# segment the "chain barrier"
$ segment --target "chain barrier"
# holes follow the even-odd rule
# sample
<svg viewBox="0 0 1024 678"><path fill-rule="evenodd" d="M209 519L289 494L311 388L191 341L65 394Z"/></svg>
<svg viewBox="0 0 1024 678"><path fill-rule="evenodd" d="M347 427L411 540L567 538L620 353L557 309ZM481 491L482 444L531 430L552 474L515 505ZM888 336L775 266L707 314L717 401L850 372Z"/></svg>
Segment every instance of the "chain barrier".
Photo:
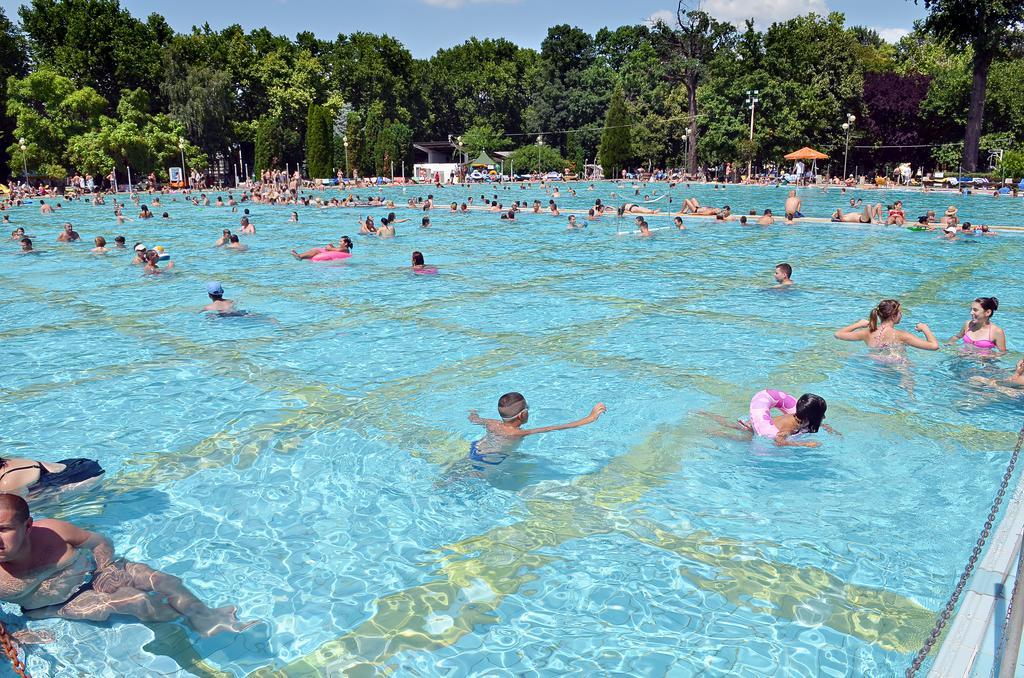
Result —
<svg viewBox="0 0 1024 678"><path fill-rule="evenodd" d="M1024 439L1024 426L1021 427L1014 450L983 528L957 584L952 594L938 618L930 634L906 671L905 678L913 678L917 673L947 624L979 558L983 547L990 534L1019 457Z"/></svg>
<svg viewBox="0 0 1024 678"><path fill-rule="evenodd" d="M0 645L11 663L14 673L22 678L30 678L25 665L19 658L17 649L14 642L5 625L0 621Z"/></svg>

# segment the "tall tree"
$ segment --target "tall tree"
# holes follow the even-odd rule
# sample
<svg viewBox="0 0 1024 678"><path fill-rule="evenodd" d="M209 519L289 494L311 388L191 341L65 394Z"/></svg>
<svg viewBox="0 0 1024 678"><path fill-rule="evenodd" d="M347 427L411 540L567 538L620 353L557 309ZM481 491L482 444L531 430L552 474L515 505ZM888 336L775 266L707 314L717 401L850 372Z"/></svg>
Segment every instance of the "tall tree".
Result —
<svg viewBox="0 0 1024 678"><path fill-rule="evenodd" d="M309 107L307 119L306 138L306 155L307 171L310 178L328 178L334 175L332 163L333 155L331 145L333 133L329 116L322 106L314 104Z"/></svg>
<svg viewBox="0 0 1024 678"><path fill-rule="evenodd" d="M59 73L70 78L79 86L91 86L114 106L123 90L142 88L149 92L158 93L163 69L161 51L171 40L173 32L162 16L152 13L145 22L134 17L115 0L32 0L31 4L20 6L19 13L35 62L48 64Z"/></svg>
<svg viewBox="0 0 1024 678"><path fill-rule="evenodd" d="M661 47L663 58L667 61L666 72L675 74L685 87L688 98L689 131L687 162L687 171L691 174L696 173L698 125L697 89L706 73L708 64L719 50L727 46L734 40L735 30L732 25L717 21L704 11L690 7L688 0L678 0L675 27L670 27L661 20L655 26L657 41Z"/></svg>
<svg viewBox="0 0 1024 678"><path fill-rule="evenodd" d="M971 92L965 134L962 164L966 171L976 171L984 112L986 91L990 67L995 59L1021 43L1020 25L1024 20L1024 3L1019 0L923 0L929 13L925 21L926 28L941 39L960 47L971 47L973 51Z"/></svg>
<svg viewBox="0 0 1024 678"><path fill-rule="evenodd" d="M599 154L600 162L604 171L612 178L617 177L619 170L627 168L632 157L631 120L625 100L623 89L620 83L614 90L605 119L605 128L602 136Z"/></svg>
<svg viewBox="0 0 1024 678"><path fill-rule="evenodd" d="M283 162L281 145L277 135L278 121L272 117L266 116L257 121L254 146L254 174L259 175L263 170L274 169L280 169Z"/></svg>
<svg viewBox="0 0 1024 678"><path fill-rule="evenodd" d="M26 45L24 39L0 8L0 83L6 83L9 77L23 77L27 74ZM7 114L7 88L0 85L0 165L9 169L11 175L17 174L20 169L11 167L11 157L6 150L13 140L13 133L15 122L13 118Z"/></svg>

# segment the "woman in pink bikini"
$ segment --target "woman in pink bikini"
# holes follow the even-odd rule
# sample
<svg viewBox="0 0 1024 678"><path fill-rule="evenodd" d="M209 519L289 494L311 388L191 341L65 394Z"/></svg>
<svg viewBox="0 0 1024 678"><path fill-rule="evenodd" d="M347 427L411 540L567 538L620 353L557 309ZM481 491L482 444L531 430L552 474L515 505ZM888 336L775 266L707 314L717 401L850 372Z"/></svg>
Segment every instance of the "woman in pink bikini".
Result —
<svg viewBox="0 0 1024 678"><path fill-rule="evenodd" d="M1006 352L1006 340L1004 330L991 322L991 318L998 307L998 299L994 297L978 297L971 305L970 315L971 319L966 322L958 334L950 338L948 343L952 344L962 340L964 346L979 352L987 353L994 350L998 352Z"/></svg>
<svg viewBox="0 0 1024 678"><path fill-rule="evenodd" d="M923 339L914 334L895 328L903 316L900 302L891 298L881 301L870 313L868 319L858 321L833 333L835 338L846 341L862 341L873 349L885 349L896 350L906 346L927 350L938 350L939 343L926 323L918 323L914 328L924 335Z"/></svg>

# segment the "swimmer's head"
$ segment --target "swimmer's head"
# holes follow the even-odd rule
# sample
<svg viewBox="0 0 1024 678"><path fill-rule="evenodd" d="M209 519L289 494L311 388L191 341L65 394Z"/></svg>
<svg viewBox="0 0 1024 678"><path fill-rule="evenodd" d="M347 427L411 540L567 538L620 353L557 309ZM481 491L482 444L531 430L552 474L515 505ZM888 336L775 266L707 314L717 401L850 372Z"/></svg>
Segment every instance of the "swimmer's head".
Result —
<svg viewBox="0 0 1024 678"><path fill-rule="evenodd" d="M218 282L210 282L206 284L207 292L211 299L220 301L223 298L224 292L222 285Z"/></svg>
<svg viewBox="0 0 1024 678"><path fill-rule="evenodd" d="M808 393L801 396L796 403L796 410L795 415L802 425L801 429L811 433L818 432L827 409L827 403L821 396Z"/></svg>
<svg viewBox="0 0 1024 678"><path fill-rule="evenodd" d="M777 282L781 282L791 277L792 273L792 266L787 263L778 263L775 268L775 279Z"/></svg>
<svg viewBox="0 0 1024 678"><path fill-rule="evenodd" d="M101 248L106 246L106 239L102 236L97 236L94 240L95 246Z"/></svg>
<svg viewBox="0 0 1024 678"><path fill-rule="evenodd" d="M528 417L528 404L524 396L517 392L509 392L500 397L498 404L498 411L500 416L504 422L509 423L517 422L521 423L525 423Z"/></svg>
<svg viewBox="0 0 1024 678"><path fill-rule="evenodd" d="M19 555L32 522L27 502L18 495L5 493L0 495L0 562L8 562Z"/></svg>
<svg viewBox="0 0 1024 678"><path fill-rule="evenodd" d="M747 219L746 215L742 215L739 220L741 224L747 224Z"/></svg>
<svg viewBox="0 0 1024 678"><path fill-rule="evenodd" d="M21 246L23 251L32 251L32 242L30 238L26 237L22 237L20 241Z"/></svg>
<svg viewBox="0 0 1024 678"><path fill-rule="evenodd" d="M972 302L971 311L972 319L989 319L998 308L998 299L994 297L979 297Z"/></svg>
<svg viewBox="0 0 1024 678"><path fill-rule="evenodd" d="M414 251L412 254L412 266L424 266L424 258L422 253L418 251Z"/></svg>
<svg viewBox="0 0 1024 678"><path fill-rule="evenodd" d="M889 322L898 323L901 317L901 305L897 300L889 299L884 299L870 312L869 319L869 328L872 332L876 331L880 322Z"/></svg>

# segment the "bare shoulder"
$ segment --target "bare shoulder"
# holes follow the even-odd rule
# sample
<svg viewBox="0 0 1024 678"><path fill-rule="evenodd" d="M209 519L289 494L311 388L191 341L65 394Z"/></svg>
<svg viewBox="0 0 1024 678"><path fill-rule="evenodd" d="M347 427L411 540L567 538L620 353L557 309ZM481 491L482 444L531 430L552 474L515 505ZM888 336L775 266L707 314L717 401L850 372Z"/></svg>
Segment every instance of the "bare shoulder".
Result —
<svg viewBox="0 0 1024 678"><path fill-rule="evenodd" d="M33 522L33 531L49 531L61 537L64 541L76 544L80 543L89 537L91 533L76 526L68 522L60 520L44 518Z"/></svg>

